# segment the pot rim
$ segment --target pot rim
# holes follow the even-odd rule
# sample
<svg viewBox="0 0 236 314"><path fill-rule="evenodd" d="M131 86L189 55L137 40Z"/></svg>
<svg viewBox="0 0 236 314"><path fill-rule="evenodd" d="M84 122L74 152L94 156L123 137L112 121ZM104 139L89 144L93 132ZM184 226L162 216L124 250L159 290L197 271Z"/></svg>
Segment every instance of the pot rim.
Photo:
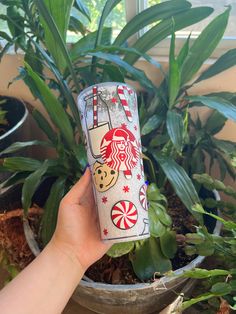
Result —
<svg viewBox="0 0 236 314"><path fill-rule="evenodd" d="M194 268L198 266L202 263L206 256L200 256L200 255L194 259L188 264L172 272L170 276L164 276L157 280L152 283L148 283L128 284L130 285L124 284L120 284L118 285L95 282L85 276L83 278L80 282L80 286L88 288L94 288L102 290L118 291L144 289L158 289L163 290L163 292L167 289L166 284L174 283L179 277L178 276L183 274L186 271ZM222 224L218 219L212 234L219 235L221 230ZM218 190L213 190L216 200L219 201L220 197ZM181 279L187 280L187 278L183 278Z"/></svg>
<svg viewBox="0 0 236 314"><path fill-rule="evenodd" d="M18 100L20 104L24 107L25 111L23 116L12 128L2 135L0 137L0 141L4 139L16 131L25 121L28 115L28 110L23 100L17 99L19 98L9 97L17 100ZM8 97L10 96L5 96Z"/></svg>

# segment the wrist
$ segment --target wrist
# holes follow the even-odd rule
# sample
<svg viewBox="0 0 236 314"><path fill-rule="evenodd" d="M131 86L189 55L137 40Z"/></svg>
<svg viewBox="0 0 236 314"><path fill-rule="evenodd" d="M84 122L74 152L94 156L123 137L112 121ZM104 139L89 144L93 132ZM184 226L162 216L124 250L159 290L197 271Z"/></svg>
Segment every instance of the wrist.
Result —
<svg viewBox="0 0 236 314"><path fill-rule="evenodd" d="M58 260L59 261L61 261L61 263L65 264L73 270L75 274L79 279L82 277L86 270L79 261L76 253L72 248L71 246L65 243L61 243L57 241L53 237L46 247Z"/></svg>

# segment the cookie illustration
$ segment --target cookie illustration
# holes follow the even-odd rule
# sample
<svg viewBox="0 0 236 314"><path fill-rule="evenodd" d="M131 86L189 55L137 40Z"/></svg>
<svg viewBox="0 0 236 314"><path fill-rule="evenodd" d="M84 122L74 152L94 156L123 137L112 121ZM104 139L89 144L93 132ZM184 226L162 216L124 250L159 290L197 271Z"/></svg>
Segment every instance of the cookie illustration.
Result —
<svg viewBox="0 0 236 314"><path fill-rule="evenodd" d="M98 192L104 192L111 188L113 186L114 186L117 181L119 174L119 172L111 168L105 164L103 164L99 162L95 162L92 169L94 184Z"/></svg>

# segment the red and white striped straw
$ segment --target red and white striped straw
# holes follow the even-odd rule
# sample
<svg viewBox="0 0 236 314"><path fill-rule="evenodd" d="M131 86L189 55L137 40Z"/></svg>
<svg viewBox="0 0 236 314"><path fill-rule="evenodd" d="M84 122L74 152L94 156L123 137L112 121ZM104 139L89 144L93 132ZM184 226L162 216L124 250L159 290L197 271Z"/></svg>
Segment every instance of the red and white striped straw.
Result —
<svg viewBox="0 0 236 314"><path fill-rule="evenodd" d="M98 127L98 121L97 106L97 86L94 86L93 89L93 126L94 128Z"/></svg>
<svg viewBox="0 0 236 314"><path fill-rule="evenodd" d="M119 85L118 84L117 91L119 97L124 110L127 118L128 120L128 121L132 122L132 116L127 99L126 99L124 94L124 90L126 87L127 86Z"/></svg>

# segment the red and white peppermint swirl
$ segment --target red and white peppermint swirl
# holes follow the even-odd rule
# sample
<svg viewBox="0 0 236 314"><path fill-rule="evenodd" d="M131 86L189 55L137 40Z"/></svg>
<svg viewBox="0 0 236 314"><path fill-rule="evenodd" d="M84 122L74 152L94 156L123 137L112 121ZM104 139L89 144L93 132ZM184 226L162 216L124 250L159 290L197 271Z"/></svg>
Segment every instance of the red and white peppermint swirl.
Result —
<svg viewBox="0 0 236 314"><path fill-rule="evenodd" d="M138 213L136 208L134 204L132 202L125 200L121 201L120 201L114 205L111 211L111 218L113 223L116 227L120 229L125 230L132 228L137 222L138 217Z"/></svg>
<svg viewBox="0 0 236 314"><path fill-rule="evenodd" d="M145 211L146 210L147 212L148 208L147 198L146 194L147 188L146 184L143 184L140 189L139 194L139 199L141 204Z"/></svg>

